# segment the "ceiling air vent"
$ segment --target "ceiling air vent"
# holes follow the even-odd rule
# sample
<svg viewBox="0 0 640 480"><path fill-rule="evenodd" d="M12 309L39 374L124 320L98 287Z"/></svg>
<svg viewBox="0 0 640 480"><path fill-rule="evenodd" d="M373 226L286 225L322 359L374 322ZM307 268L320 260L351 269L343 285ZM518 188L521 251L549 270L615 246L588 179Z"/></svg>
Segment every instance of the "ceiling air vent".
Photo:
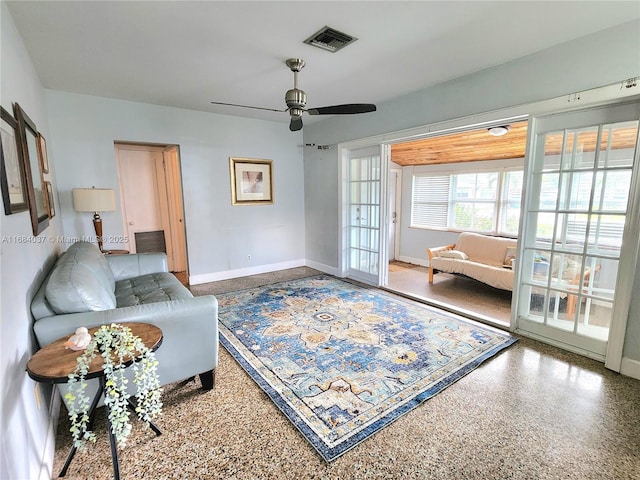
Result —
<svg viewBox="0 0 640 480"><path fill-rule="evenodd" d="M308 38L303 43L314 46L334 53L357 40L356 38L326 26Z"/></svg>

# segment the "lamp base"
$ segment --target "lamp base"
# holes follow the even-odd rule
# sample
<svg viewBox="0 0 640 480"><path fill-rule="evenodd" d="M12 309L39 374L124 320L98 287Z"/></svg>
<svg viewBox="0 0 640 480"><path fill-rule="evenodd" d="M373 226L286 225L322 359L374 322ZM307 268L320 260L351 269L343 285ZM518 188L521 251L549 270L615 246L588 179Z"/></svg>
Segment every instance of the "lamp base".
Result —
<svg viewBox="0 0 640 480"><path fill-rule="evenodd" d="M98 212L95 212L93 218L93 223L96 235L96 238L99 249L102 253L103 249L103 242L102 235L103 231L102 226L102 220Z"/></svg>

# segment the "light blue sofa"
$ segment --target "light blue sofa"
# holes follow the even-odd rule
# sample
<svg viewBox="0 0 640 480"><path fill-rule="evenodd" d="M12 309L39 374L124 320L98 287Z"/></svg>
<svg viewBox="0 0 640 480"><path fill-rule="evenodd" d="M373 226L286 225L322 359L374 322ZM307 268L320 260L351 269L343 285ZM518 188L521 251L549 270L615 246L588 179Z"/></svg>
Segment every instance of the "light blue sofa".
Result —
<svg viewBox="0 0 640 480"><path fill-rule="evenodd" d="M90 327L113 323L144 322L155 325L163 331L163 341L156 353L160 383L164 385L199 375L204 391L213 388L215 369L218 363L218 306L216 298L212 295L196 297L168 271L166 256L160 253L121 255L103 255L95 245L87 242L77 242L58 258L37 292L31 304L35 335L41 347L63 336L71 335L79 326ZM97 389L97 380L92 380L87 392L91 396ZM63 398L66 387L59 385Z"/></svg>

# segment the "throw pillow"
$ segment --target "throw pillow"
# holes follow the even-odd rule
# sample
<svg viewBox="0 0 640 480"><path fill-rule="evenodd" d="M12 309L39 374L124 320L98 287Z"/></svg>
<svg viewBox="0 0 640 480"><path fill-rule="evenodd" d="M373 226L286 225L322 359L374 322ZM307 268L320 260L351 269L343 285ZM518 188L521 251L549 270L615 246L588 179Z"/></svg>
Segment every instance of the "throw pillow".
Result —
<svg viewBox="0 0 640 480"><path fill-rule="evenodd" d="M506 250L504 262L503 261L504 266L508 267L512 267L516 257L516 253L517 249L514 247L508 247Z"/></svg>
<svg viewBox="0 0 640 480"><path fill-rule="evenodd" d="M439 257L447 258L451 258L463 260L467 260L469 258L464 252L456 250L444 250L437 253Z"/></svg>

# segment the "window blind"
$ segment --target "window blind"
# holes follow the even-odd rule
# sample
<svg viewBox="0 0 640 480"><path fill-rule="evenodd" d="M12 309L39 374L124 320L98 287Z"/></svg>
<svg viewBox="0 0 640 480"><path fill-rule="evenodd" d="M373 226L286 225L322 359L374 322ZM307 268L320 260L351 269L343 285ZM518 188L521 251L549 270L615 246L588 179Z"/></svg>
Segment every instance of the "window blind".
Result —
<svg viewBox="0 0 640 480"><path fill-rule="evenodd" d="M412 207L412 226L447 228L448 224L449 199L450 191L450 175L432 176L414 176Z"/></svg>

